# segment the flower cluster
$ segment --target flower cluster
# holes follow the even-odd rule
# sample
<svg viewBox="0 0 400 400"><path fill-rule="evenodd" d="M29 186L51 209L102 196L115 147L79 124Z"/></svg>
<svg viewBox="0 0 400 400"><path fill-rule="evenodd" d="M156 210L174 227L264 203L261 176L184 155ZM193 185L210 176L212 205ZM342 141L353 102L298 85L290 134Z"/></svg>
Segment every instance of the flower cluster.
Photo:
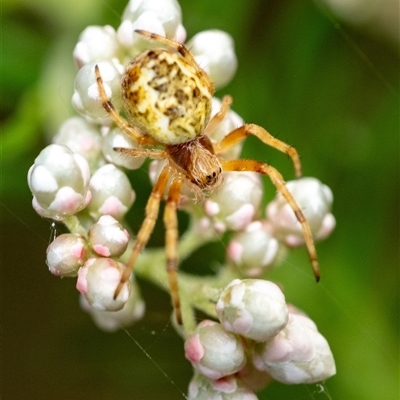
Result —
<svg viewBox="0 0 400 400"><path fill-rule="evenodd" d="M261 208L263 189L259 175L251 172L226 172L221 186L199 205L189 187L183 186L179 207L190 215L191 224L181 238L178 251L181 261L210 240L214 240L224 233L230 234L225 263L216 277L179 276L184 326L178 328L185 338L185 353L196 371L189 389L189 398L256 399L253 392L272 379L288 384L317 382L335 374L335 365L328 345L311 320L288 306L280 289L271 282L255 279L238 279L261 277L268 269L280 264L289 248L304 245L302 229L292 210L279 193L263 212ZM41 216L63 222L71 232L57 237L47 248L47 264L52 273L59 276L77 278L76 286L80 294L82 308L89 313L100 328L112 331L138 320L144 314L144 304L133 275L114 299L114 294L129 257L128 244L133 233L128 227L125 216L141 189L133 190L126 171L141 168L145 160L141 157L129 157L116 152L114 148L133 148L141 146L115 125L101 103L94 67L98 65L106 94L117 110L122 111L120 80L125 66L131 58L155 45L136 33L137 29L149 31L179 42L185 42L186 32L182 24L180 6L176 0L130 0L123 14L120 26L116 29L110 26L90 26L82 32L72 54L78 69L72 103L80 115L66 119L54 137L53 142L40 153L28 174L28 183L33 195L33 207ZM224 32L213 30L198 33L187 44L199 65L208 73L216 88L226 85L234 75L237 65L232 38ZM335 225L335 220L330 211L333 199L330 189L315 178L302 178L287 183L287 187L303 210L316 240L327 238ZM146 249L135 264L135 274L169 290L163 259L158 249ZM243 123L242 118L231 109L209 135L211 141L218 141ZM165 161L154 160L149 165L149 177L153 185ZM239 142L223 153L225 159L237 159L242 147ZM196 326L195 309L201 310L220 323L206 319ZM215 115L221 108L221 101L213 97L211 114Z"/></svg>
<svg viewBox="0 0 400 400"><path fill-rule="evenodd" d="M272 379L287 384L322 382L336 373L335 363L327 341L318 331L315 324L305 315L286 303L284 295L277 285L269 281L254 279L235 279L222 289L216 307L219 322L203 320L188 337L185 343L185 356L192 364L196 372L189 387L189 399L224 398L240 398L257 399L252 391L261 389Z"/></svg>
<svg viewBox="0 0 400 400"><path fill-rule="evenodd" d="M114 292L125 266L117 260L126 250L129 243L130 233L114 218L110 215L103 215L88 230L87 235L83 236L77 233L69 233L61 234L51 242L47 249L47 264L51 273L61 277L77 277L76 289L81 293L81 305L86 311L90 312L97 325L105 330L113 331L129 325L141 318L144 312L144 303L140 296L139 289L133 280L126 283L118 296L114 300Z"/></svg>

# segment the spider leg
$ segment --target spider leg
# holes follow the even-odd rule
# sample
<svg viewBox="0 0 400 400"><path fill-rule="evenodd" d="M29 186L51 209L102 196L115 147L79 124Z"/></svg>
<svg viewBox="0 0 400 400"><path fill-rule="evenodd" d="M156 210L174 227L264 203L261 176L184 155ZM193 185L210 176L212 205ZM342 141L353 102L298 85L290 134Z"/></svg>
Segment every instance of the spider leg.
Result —
<svg viewBox="0 0 400 400"><path fill-rule="evenodd" d="M179 177L175 177L171 183L164 213L164 222L166 230L166 267L169 281L171 296L176 318L178 324L182 325L182 319L178 283L177 277L178 259L177 251L178 231L177 209L180 197L183 180Z"/></svg>
<svg viewBox="0 0 400 400"><path fill-rule="evenodd" d="M143 145L154 145L158 144L154 139L148 136L144 135L140 133L123 118L114 107L111 101L107 97L104 86L103 79L102 79L98 65L95 65L95 72L97 84L101 101L103 107L107 112L118 127L130 137L135 140L138 144Z"/></svg>
<svg viewBox="0 0 400 400"><path fill-rule="evenodd" d="M143 249L145 247L152 232L158 215L160 202L165 191L165 189L171 174L170 168L167 164L161 172L148 200L146 207L146 216L139 230L129 259L120 281L114 293L114 299L117 297L123 285L129 278L137 258Z"/></svg>
<svg viewBox="0 0 400 400"><path fill-rule="evenodd" d="M232 102L232 97L228 95L227 95L223 97L221 107L219 111L213 116L206 127L203 132L203 134L207 136L217 128L217 127L222 121L229 110Z"/></svg>
<svg viewBox="0 0 400 400"><path fill-rule="evenodd" d="M315 277L318 283L320 278L320 274L316 251L313 238L309 224L297 202L287 188L284 180L281 174L273 167L267 164L252 160L233 160L229 161L222 161L222 167L224 171L250 171L268 175L278 191L285 199L292 209L297 219L302 227L304 238Z"/></svg>
<svg viewBox="0 0 400 400"><path fill-rule="evenodd" d="M143 157L155 159L164 159L168 157L166 152L165 151L165 150L156 149L138 148L130 148L114 147L113 150L123 154L128 155L134 157Z"/></svg>
<svg viewBox="0 0 400 400"><path fill-rule="evenodd" d="M214 148L217 155L223 152L251 134L257 137L266 144L290 156L293 162L296 176L298 179L302 174L299 156L295 148L278 139L273 136L263 128L254 124L245 124L231 132L222 139L220 143L214 144Z"/></svg>
<svg viewBox="0 0 400 400"><path fill-rule="evenodd" d="M139 29L134 31L147 39L156 41L161 43L171 48L180 53L185 60L188 64L195 68L197 75L207 86L210 93L214 93L214 86L209 76L205 72L197 63L188 48L183 44L157 34L142 30Z"/></svg>

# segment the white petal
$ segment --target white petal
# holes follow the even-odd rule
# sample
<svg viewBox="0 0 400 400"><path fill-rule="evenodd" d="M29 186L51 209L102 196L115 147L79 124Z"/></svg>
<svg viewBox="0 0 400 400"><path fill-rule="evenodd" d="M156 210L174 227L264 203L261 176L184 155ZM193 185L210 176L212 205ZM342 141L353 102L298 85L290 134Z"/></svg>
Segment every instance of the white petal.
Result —
<svg viewBox="0 0 400 400"><path fill-rule="evenodd" d="M33 192L37 191L40 192L48 192L46 193L54 192L58 189L58 185L56 180L46 167L39 165L34 168L31 174L30 179L30 187Z"/></svg>

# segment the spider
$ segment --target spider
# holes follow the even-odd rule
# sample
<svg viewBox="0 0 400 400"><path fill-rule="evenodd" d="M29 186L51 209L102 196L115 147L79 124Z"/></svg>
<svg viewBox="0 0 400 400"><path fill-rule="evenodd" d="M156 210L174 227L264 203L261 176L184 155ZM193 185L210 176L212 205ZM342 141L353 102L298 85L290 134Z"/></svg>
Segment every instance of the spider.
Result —
<svg viewBox="0 0 400 400"><path fill-rule="evenodd" d="M145 218L139 230L128 262L114 294L114 299L118 296L123 284L128 280L137 258L146 245L154 227L158 215L160 203L166 191L166 204L164 212L166 259L166 267L169 281L171 296L177 322L182 325L177 272L178 265L177 248L178 234L177 211L183 184L187 183L199 200L221 185L223 171L252 171L269 176L272 182L290 206L301 225L316 280L319 281L319 268L314 243L309 225L296 201L286 187L284 179L278 170L268 164L253 160L224 160L220 154L249 135L255 135L264 143L290 156L294 165L296 177L301 177L301 167L297 150L274 137L261 127L253 124L246 124L230 132L218 144L212 141L208 136L223 119L229 109L232 100L230 96L224 96L220 111L210 119L211 101L214 90L213 83L207 74L196 62L192 54L185 45L170 39L142 30L134 31L151 41L160 43L160 48L147 50L137 56L129 63L121 79L122 97L125 113L130 123L121 116L107 97L102 78L98 66L94 67L100 97L102 105L117 126L140 145L138 148L114 148L114 150L134 157L144 157L167 160L152 190L146 206Z"/></svg>

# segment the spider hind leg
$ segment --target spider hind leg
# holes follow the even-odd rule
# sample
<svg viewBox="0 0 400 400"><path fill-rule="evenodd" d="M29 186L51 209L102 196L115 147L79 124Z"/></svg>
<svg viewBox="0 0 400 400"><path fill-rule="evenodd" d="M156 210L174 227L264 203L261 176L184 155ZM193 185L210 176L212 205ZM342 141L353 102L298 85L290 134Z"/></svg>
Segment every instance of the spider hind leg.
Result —
<svg viewBox="0 0 400 400"><path fill-rule="evenodd" d="M142 145L156 145L157 143L154 139L146 135L141 134L141 133L127 122L119 113L115 108L112 103L108 98L105 90L102 75L101 77L99 66L95 64L95 75L101 103L103 107L107 112L116 125L125 133L139 144Z"/></svg>
<svg viewBox="0 0 400 400"><path fill-rule="evenodd" d="M171 173L169 167L165 166L161 172L148 200L146 207L146 216L139 230L129 259L125 269L122 275L119 283L114 293L114 299L116 299L124 284L129 278L137 258L146 245L153 230L158 214L161 200L164 194Z"/></svg>
<svg viewBox="0 0 400 400"><path fill-rule="evenodd" d="M279 193L283 196L293 211L302 228L305 241L315 278L317 282L320 280L320 273L318 260L310 226L300 207L292 195L287 188L284 179L277 169L267 164L252 160L232 160L230 161L226 161L222 163L223 169L225 171L247 171L256 172L264 175L268 175Z"/></svg>
<svg viewBox="0 0 400 400"><path fill-rule="evenodd" d="M178 242L178 229L177 208L179 203L181 190L184 181L178 176L173 179L170 186L167 200L164 212L164 221L166 232L166 265L170 289L170 292L177 322L180 326L182 323L182 319L180 302L178 284L178 277L177 273L178 265L177 242Z"/></svg>

